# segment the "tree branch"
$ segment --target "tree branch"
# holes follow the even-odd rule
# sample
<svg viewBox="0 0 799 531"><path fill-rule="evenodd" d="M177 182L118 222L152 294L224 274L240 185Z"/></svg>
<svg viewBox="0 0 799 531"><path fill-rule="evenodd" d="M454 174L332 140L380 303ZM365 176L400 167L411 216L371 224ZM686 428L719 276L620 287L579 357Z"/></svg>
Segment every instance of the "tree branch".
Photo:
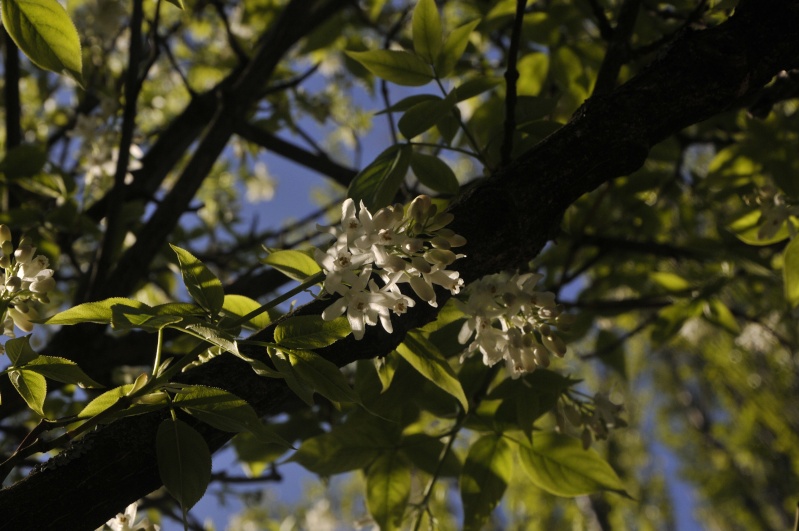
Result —
<svg viewBox="0 0 799 531"><path fill-rule="evenodd" d="M511 269L534 257L558 229L561 214L575 199L609 179L628 174L642 165L651 146L686 126L724 111L752 91L760 89L781 71L799 67L799 4L786 0L743 0L729 21L708 30L687 33L673 45L668 54L621 87L604 96L590 99L567 125L521 157L516 163L468 187L451 208L455 218L452 228L469 239L460 273L468 281L500 270ZM75 444L58 459L61 464L37 473L0 492L4 529L94 528L126 506L159 486L153 440L161 415L151 413L115 422ZM223 387L249 401L261 415L274 414L293 400L285 386L271 379L257 377L243 361L223 355L184 375L187 382ZM395 334L389 335L372 327L361 342L348 338L319 351L320 355L340 365L389 353L402 339L407 331L433 319L437 310L419 303L402 317L394 319ZM230 437L198 425L214 450ZM314 302L300 309L299 313L319 313L329 302ZM256 335L261 339L271 339L273 327ZM442 292L440 304L447 298Z"/></svg>

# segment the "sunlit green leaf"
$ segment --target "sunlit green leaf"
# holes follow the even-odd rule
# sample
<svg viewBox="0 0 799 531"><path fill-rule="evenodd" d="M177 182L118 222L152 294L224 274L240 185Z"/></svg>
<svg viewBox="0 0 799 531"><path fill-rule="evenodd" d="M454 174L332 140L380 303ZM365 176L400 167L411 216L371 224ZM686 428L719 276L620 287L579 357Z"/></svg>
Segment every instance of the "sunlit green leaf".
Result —
<svg viewBox="0 0 799 531"><path fill-rule="evenodd" d="M785 249L783 256L783 279L786 299L791 306L795 308L799 303L799 238L793 238Z"/></svg>
<svg viewBox="0 0 799 531"><path fill-rule="evenodd" d="M430 64L434 64L437 59L442 46L442 31L441 22L435 0L419 0L413 11L412 20L412 35L415 51L419 56Z"/></svg>
<svg viewBox="0 0 799 531"><path fill-rule="evenodd" d="M592 448L585 450L579 439L555 432L535 433L531 445L519 445L519 452L522 465L532 482L539 487L557 496L572 497L588 494L602 490L607 490L626 495L623 484L609 464Z"/></svg>
<svg viewBox="0 0 799 531"><path fill-rule="evenodd" d="M336 365L324 359L319 355L309 351L301 350L287 350L286 353L294 371L303 384L307 385L326 398L334 402L359 403L359 399L347 380Z"/></svg>
<svg viewBox="0 0 799 531"><path fill-rule="evenodd" d="M191 297L201 306L213 315L218 314L224 304L224 292L220 281L203 263L187 251L174 245L170 245L178 258L184 283Z"/></svg>
<svg viewBox="0 0 799 531"><path fill-rule="evenodd" d="M189 509L204 495L211 478L211 454L203 437L193 428L181 420L176 420L169 418L161 422L156 437L156 447L158 467L161 480L167 490L180 504L185 510Z"/></svg>
<svg viewBox="0 0 799 531"><path fill-rule="evenodd" d="M464 510L464 530L480 530L486 522L504 494L511 476L513 465L513 454L510 446L501 435L491 433L483 436L471 446L467 455L460 478L460 489Z"/></svg>
<svg viewBox="0 0 799 531"><path fill-rule="evenodd" d="M459 85L458 85L454 91L456 96L455 98L457 102L464 101L488 91L491 90L504 82L504 78L490 77L483 77L481 76L470 79Z"/></svg>
<svg viewBox="0 0 799 531"><path fill-rule="evenodd" d="M284 347L291 349L314 349L326 347L348 336L352 332L346 318L342 317L329 321L324 321L320 315L308 315L306 316L292 316L283 320L275 327L274 336L275 342Z"/></svg>
<svg viewBox="0 0 799 531"><path fill-rule="evenodd" d="M233 394L221 389L211 387L195 385L181 389L176 395L173 402L176 407L182 408L202 421L221 431L234 432L250 431L265 443L281 444L290 448L289 443L284 440L262 423L254 409L247 402Z"/></svg>
<svg viewBox="0 0 799 531"><path fill-rule="evenodd" d="M387 81L406 86L419 86L427 84L433 79L432 68L418 56L407 51L389 50L372 50L363 52L347 51L347 55L360 63L376 76Z"/></svg>
<svg viewBox="0 0 799 531"><path fill-rule="evenodd" d="M30 344L30 335L21 337L9 339L5 344L5 350L13 366L23 366L36 358L40 355L33 350Z"/></svg>
<svg viewBox="0 0 799 531"><path fill-rule="evenodd" d="M771 245L789 238L790 234L788 223L792 223L797 228L797 223L795 218L791 218L771 237L761 239L758 235L760 228L760 223L761 215L760 211L756 210L744 215L729 224L728 229L739 239L748 245L761 246Z"/></svg>
<svg viewBox="0 0 799 531"><path fill-rule="evenodd" d="M349 426L305 440L290 460L298 463L310 471L322 476L329 476L367 467L374 459L380 455L381 451L371 438L364 436L370 432L367 427L359 426Z"/></svg>
<svg viewBox="0 0 799 531"><path fill-rule="evenodd" d="M184 9L184 5L183 0L167 0L169 3L177 7L182 10Z"/></svg>
<svg viewBox="0 0 799 531"><path fill-rule="evenodd" d="M45 398L47 393L46 381L44 376L32 371L24 370L13 370L8 373L12 384L29 407L40 416L44 417L43 407Z"/></svg>
<svg viewBox="0 0 799 531"><path fill-rule="evenodd" d="M295 250L278 250L271 253L260 261L276 269L294 280L303 281L321 271L321 267L317 263L308 253Z"/></svg>
<svg viewBox="0 0 799 531"><path fill-rule="evenodd" d="M112 320L113 312L112 308L116 305L120 304L134 308L149 307L145 304L135 300L119 297L106 299L101 301L80 304L74 307L58 313L42 321L43 324L58 325L72 325L80 323L89 322L104 324L110 324Z"/></svg>
<svg viewBox="0 0 799 531"><path fill-rule="evenodd" d="M222 310L235 318L244 316L261 307L260 303L248 297L242 295L226 294L223 303ZM268 311L264 311L243 324L252 329L259 330L268 326L271 322L271 317Z"/></svg>
<svg viewBox="0 0 799 531"><path fill-rule="evenodd" d="M2 19L3 25L16 44L32 62L42 68L61 74L66 74L82 84L82 57L80 39L74 24L66 11L57 0L2 0Z"/></svg>
<svg viewBox="0 0 799 531"><path fill-rule="evenodd" d="M65 358L42 355L26 364L25 369L35 372L51 379L65 383L77 385L83 388L91 387L94 388L104 387L92 379L74 362Z"/></svg>
<svg viewBox="0 0 799 531"><path fill-rule="evenodd" d="M457 399L465 410L468 410L468 400L454 371L435 346L418 334L408 334L404 342L396 348L396 352L412 365L418 372L437 386Z"/></svg>
<svg viewBox="0 0 799 531"><path fill-rule="evenodd" d="M390 451L382 454L369 466L366 476L366 502L368 510L382 531L387 531L400 528L411 490L411 471L404 456L396 451Z"/></svg>

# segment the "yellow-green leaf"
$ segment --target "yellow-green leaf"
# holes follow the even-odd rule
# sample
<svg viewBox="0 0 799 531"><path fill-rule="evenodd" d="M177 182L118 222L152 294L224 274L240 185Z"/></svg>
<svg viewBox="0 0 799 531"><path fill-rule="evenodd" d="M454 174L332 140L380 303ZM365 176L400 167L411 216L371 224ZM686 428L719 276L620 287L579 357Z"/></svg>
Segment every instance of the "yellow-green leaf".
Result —
<svg viewBox="0 0 799 531"><path fill-rule="evenodd" d="M280 250L269 253L271 254L261 260L265 264L269 265L292 279L299 281L303 281L312 276L320 272L321 268L311 256L304 252L295 250Z"/></svg>
<svg viewBox="0 0 799 531"><path fill-rule="evenodd" d="M9 372L9 377L12 384L29 407L40 416L44 417L43 406L47 391L45 378L41 375L35 372L26 370L13 370Z"/></svg>
<svg viewBox="0 0 799 531"><path fill-rule="evenodd" d="M7 31L17 45L33 63L44 69L61 74L66 74L82 84L82 59L80 39L74 24L66 11L57 0L2 0L2 22Z"/></svg>
<svg viewBox="0 0 799 531"><path fill-rule="evenodd" d="M218 314L224 304L224 292L220 281L202 262L185 249L169 244L178 257L180 268L184 283L189 293L195 302L214 315Z"/></svg>
<svg viewBox="0 0 799 531"><path fill-rule="evenodd" d="M569 497L584 495L603 490L608 490L627 496L623 484L609 464L592 448L584 449L579 439L554 432L534 433L532 445L519 445L519 453L523 467L533 483L544 490L558 496Z"/></svg>
<svg viewBox="0 0 799 531"><path fill-rule="evenodd" d="M783 260L783 275L786 299L793 308L799 305L799 238L793 238L784 251Z"/></svg>
<svg viewBox="0 0 799 531"><path fill-rule="evenodd" d="M382 454L369 466L366 477L366 501L368 510L382 531L389 531L400 528L409 497L411 486L411 474L407 461L403 455L394 450Z"/></svg>
<svg viewBox="0 0 799 531"><path fill-rule="evenodd" d="M143 303L127 298L117 297L95 302L84 303L54 315L42 321L43 324L56 325L72 325L80 323L90 322L102 324L107 324L111 323L113 314L113 307L120 304L135 308L141 308L147 306Z"/></svg>
<svg viewBox="0 0 799 531"><path fill-rule="evenodd" d="M411 333L407 335L405 341L397 347L396 352L415 368L422 375L443 390L457 399L465 410L468 410L468 401L461 385L454 371L435 345L420 335Z"/></svg>
<svg viewBox="0 0 799 531"><path fill-rule="evenodd" d="M474 20L463 25L451 31L446 38L444 42L443 47L436 61L435 66L436 74L440 77L444 77L451 73L458 61L464 53L469 42L469 38L472 32L479 24L481 20Z"/></svg>
<svg viewBox="0 0 799 531"><path fill-rule="evenodd" d="M372 50L363 52L347 51L347 55L360 63L372 73L381 79L405 86L419 86L427 84L433 79L432 68L418 56L407 51L389 50Z"/></svg>
<svg viewBox="0 0 799 531"><path fill-rule="evenodd" d="M502 497L512 474L513 464L513 454L509 445L501 435L492 433L482 437L472 445L466 458L460 480L460 487L464 510L464 529L477 531L481 529Z"/></svg>
<svg viewBox="0 0 799 531"><path fill-rule="evenodd" d="M437 60L442 44L442 31L441 22L435 0L419 0L413 11L412 20L412 35L415 51L418 55L432 65Z"/></svg>
<svg viewBox="0 0 799 531"><path fill-rule="evenodd" d="M242 317L263 306L260 303L246 296L233 294L225 294L222 310L231 315L237 317ZM270 324L271 318L267 310L246 322L244 326L258 330L264 328Z"/></svg>

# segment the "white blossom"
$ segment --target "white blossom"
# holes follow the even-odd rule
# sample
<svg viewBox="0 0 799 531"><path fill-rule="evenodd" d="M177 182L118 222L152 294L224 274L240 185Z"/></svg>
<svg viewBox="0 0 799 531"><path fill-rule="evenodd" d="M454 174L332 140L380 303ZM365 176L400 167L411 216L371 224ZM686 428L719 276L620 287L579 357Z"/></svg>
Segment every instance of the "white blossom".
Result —
<svg viewBox="0 0 799 531"><path fill-rule="evenodd" d="M500 273L484 277L467 288L467 298L459 303L461 309L467 317L459 332L458 339L461 344L469 343L462 359L478 351L482 353L484 363L490 367L504 359L508 369L514 379L539 367L548 367L551 353L561 358L566 352L566 344L556 333L555 328L566 329L572 320L571 316L562 313L562 308L556 304L554 293L535 291L535 285L542 276L534 273L516 274Z"/></svg>
<svg viewBox="0 0 799 531"><path fill-rule="evenodd" d="M418 297L436 307L435 286L441 286L456 295L464 284L457 271L445 268L464 255L454 253L450 248L465 245L466 239L443 227L453 219L450 213L437 213L437 208L428 196L418 196L406 212L401 205L387 206L372 214L362 201L358 207L352 199L347 199L342 203L340 224L330 227L319 227L320 231L327 233L336 238L326 251L316 250L313 256L325 274L323 293L341 296L323 311L323 319L330 320L346 313L356 339L362 339L366 327L380 323L387 332L393 332L390 314L400 315L415 304L414 300L401 292L399 285L407 282Z"/></svg>
<svg viewBox="0 0 799 531"><path fill-rule="evenodd" d="M146 517L136 523L137 508L138 502L134 502L127 507L124 513L120 513L115 517L107 521L105 525L113 531L158 531L161 526L151 524ZM102 526L98 531L105 529Z"/></svg>

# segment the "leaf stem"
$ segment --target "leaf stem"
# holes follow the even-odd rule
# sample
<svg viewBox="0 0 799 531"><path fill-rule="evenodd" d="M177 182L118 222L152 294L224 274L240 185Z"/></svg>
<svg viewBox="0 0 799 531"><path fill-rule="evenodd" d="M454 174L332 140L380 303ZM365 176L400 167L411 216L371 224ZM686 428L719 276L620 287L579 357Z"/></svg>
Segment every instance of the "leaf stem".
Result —
<svg viewBox="0 0 799 531"><path fill-rule="evenodd" d="M284 302L294 296L324 280L325 276L322 271L308 278L299 285L291 290L243 316L233 322L232 326L239 326Z"/></svg>

